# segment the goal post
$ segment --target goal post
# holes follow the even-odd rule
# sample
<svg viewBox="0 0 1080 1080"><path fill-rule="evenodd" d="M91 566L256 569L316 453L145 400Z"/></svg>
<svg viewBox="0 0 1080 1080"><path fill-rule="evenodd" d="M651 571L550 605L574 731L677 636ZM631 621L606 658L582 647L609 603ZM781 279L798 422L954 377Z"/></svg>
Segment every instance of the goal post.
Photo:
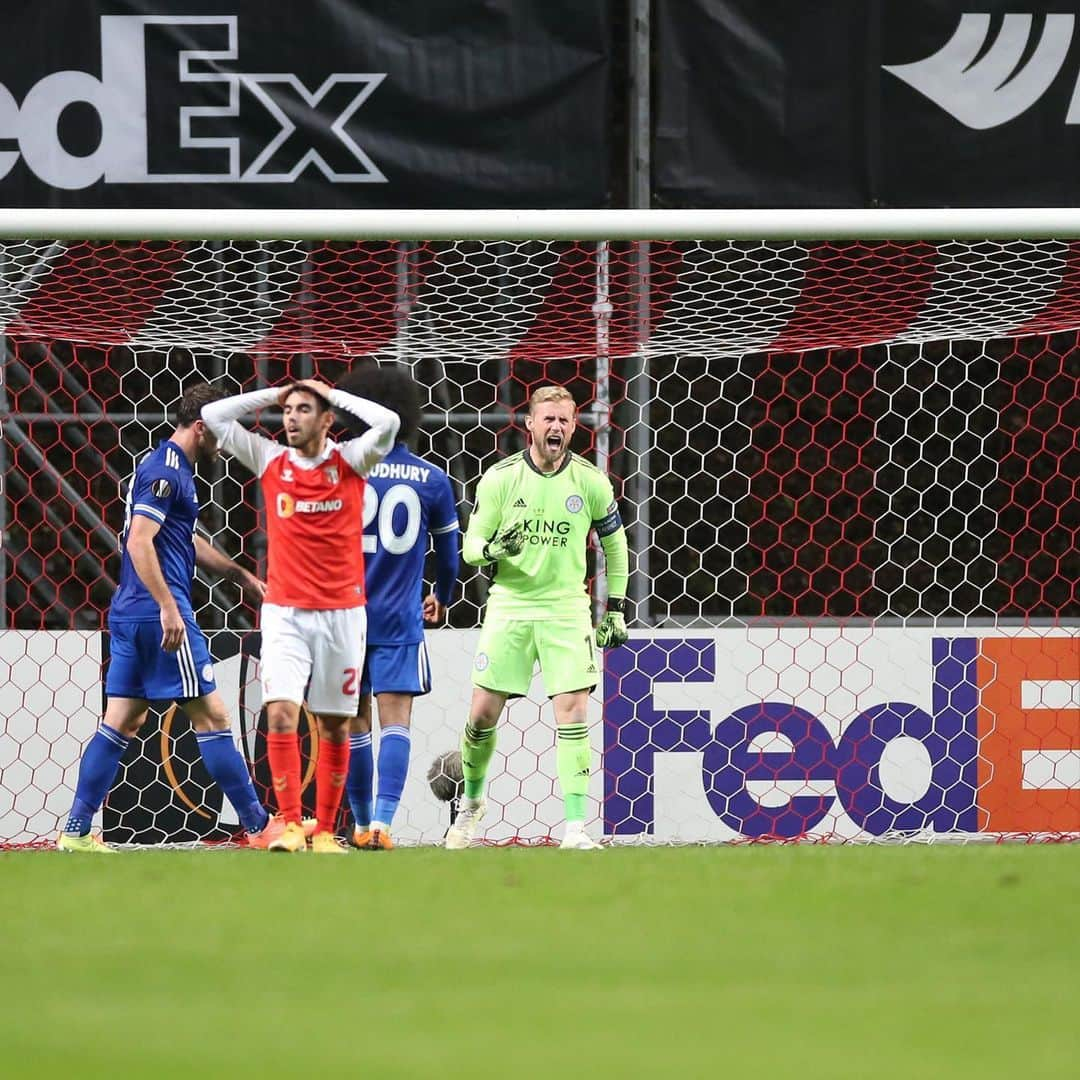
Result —
<svg viewBox="0 0 1080 1080"><path fill-rule="evenodd" d="M100 716L106 609L115 585L121 487L138 457L164 435L182 387L205 378L235 392L315 374L335 382L361 357L406 364L421 385L425 411L417 449L450 472L466 519L480 473L500 456L524 448L523 409L531 391L547 381L567 384L581 408L576 448L612 475L631 545L631 643L609 653L591 704L594 826L615 840L679 842L1080 835L1080 411L1080 210L550 211L112 211L0 209L0 322L3 326L0 661L0 845L43 842L69 805L79 751ZM110 795L102 824L119 842L179 842L227 836L234 825L204 772L182 711L156 711ZM467 568L449 628L429 634L435 692L416 702L413 767L394 834L407 843L435 843L447 823L424 778L429 761L457 744L486 589L485 577ZM560 822L550 710L540 682L503 719L490 793L489 840L543 842ZM266 785L256 615L227 583L197 580L198 619L212 637L217 677L258 783ZM229 553L258 568L266 549L255 485L226 462L200 477L201 528ZM598 611L604 599L603 564L593 551L588 586Z"/></svg>

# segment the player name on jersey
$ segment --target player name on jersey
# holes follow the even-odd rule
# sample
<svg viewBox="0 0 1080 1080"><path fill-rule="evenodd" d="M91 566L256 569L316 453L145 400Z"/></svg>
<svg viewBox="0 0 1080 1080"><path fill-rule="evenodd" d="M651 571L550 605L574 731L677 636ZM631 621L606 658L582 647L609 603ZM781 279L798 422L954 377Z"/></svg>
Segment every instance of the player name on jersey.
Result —
<svg viewBox="0 0 1080 1080"><path fill-rule="evenodd" d="M369 473L369 477L403 480L413 482L426 483L432 472L432 468L399 463L390 463L383 461L372 467Z"/></svg>
<svg viewBox="0 0 1080 1080"><path fill-rule="evenodd" d="M456 534L453 542L455 567L458 524L455 496L447 473L411 452L405 444L399 442L384 459L371 467L365 492L363 549L367 577L377 584L368 600L368 643L373 644L413 644L423 641L421 606L425 561L430 538Z"/></svg>

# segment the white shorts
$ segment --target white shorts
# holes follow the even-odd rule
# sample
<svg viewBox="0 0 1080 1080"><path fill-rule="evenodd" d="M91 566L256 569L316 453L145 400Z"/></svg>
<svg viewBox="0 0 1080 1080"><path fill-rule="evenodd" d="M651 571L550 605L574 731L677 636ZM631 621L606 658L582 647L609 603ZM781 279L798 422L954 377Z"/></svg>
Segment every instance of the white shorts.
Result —
<svg viewBox="0 0 1080 1080"><path fill-rule="evenodd" d="M310 610L263 603L261 610L261 648L260 667L263 701L284 700L301 705L305 702L315 715L353 716L357 711L366 640L366 609L362 606L344 609Z"/></svg>

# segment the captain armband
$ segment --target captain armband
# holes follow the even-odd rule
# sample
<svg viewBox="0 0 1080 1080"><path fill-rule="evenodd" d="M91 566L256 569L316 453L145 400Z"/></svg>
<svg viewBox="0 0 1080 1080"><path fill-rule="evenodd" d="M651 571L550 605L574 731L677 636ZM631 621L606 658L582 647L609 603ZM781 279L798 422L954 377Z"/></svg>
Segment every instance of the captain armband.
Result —
<svg viewBox="0 0 1080 1080"><path fill-rule="evenodd" d="M612 502L608 508L604 517L592 522L592 526L596 531L598 536L602 538L617 532L623 525L616 501Z"/></svg>

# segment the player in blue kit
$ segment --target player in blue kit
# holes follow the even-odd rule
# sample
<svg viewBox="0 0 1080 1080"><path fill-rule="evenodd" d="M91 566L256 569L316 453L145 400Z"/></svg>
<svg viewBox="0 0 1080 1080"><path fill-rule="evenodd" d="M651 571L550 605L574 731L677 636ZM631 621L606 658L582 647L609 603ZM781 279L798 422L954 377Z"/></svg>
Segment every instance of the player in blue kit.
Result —
<svg viewBox="0 0 1080 1080"><path fill-rule="evenodd" d="M388 850L393 847L390 830L407 775L411 747L410 730L413 699L431 691L431 675L424 638L424 624L439 626L453 597L459 570L459 524L454 493L447 473L409 450L409 443L418 432L421 414L417 384L406 370L390 365L366 364L355 369L345 382L349 391L394 411L402 419L395 448L368 473L365 493L363 551L367 597L368 636L358 716L350 724L350 764L345 788L355 823L353 843L363 850ZM380 731L377 796L373 809L372 695L376 698ZM429 535L436 551L435 591L422 599Z"/></svg>
<svg viewBox="0 0 1080 1080"><path fill-rule="evenodd" d="M195 622L190 594L196 565L234 581L254 604L261 601L266 585L194 533L199 509L192 468L197 460L212 461L217 457L217 442L200 417L202 406L224 395L204 382L185 390L177 411L175 432L140 461L127 493L119 585L109 608L110 658L106 679L107 706L103 720L81 757L74 805L56 847L65 852L109 852L113 850L90 832L91 822L111 787L127 746L146 720L149 701L177 701L191 722L206 769L233 805L253 847L264 848L281 822L270 816L257 797L246 764L233 742L228 714L216 687L207 641Z"/></svg>

